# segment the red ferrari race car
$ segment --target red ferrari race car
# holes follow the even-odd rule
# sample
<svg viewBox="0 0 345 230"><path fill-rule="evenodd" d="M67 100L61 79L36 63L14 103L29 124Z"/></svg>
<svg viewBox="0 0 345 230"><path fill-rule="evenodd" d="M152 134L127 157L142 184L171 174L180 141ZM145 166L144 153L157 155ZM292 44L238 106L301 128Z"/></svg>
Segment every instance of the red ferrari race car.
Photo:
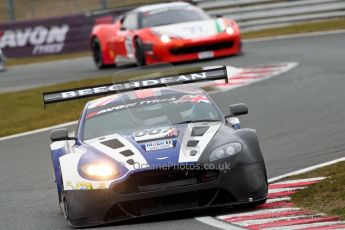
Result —
<svg viewBox="0 0 345 230"><path fill-rule="evenodd" d="M201 9L195 6L185 2L177 2L175 3L167 3L144 6L132 10L121 16L112 24L97 25L93 28L91 36L91 47L93 54L94 60L98 68L103 68L108 66L112 66L121 61L135 61L139 66L161 62L168 62L172 63L232 55L237 54L241 51L241 43L239 27L235 21L225 18L212 18Z"/></svg>

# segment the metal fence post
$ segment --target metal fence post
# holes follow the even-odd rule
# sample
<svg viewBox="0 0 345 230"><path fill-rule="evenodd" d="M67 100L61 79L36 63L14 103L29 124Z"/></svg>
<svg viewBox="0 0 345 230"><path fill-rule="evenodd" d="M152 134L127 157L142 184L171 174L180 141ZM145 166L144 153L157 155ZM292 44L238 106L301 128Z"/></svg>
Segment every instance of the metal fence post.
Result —
<svg viewBox="0 0 345 230"><path fill-rule="evenodd" d="M103 9L107 9L108 8L107 5L107 0L100 0L101 2L101 8Z"/></svg>
<svg viewBox="0 0 345 230"><path fill-rule="evenodd" d="M16 19L15 10L13 0L7 0L7 4L9 19L13 21L17 20Z"/></svg>

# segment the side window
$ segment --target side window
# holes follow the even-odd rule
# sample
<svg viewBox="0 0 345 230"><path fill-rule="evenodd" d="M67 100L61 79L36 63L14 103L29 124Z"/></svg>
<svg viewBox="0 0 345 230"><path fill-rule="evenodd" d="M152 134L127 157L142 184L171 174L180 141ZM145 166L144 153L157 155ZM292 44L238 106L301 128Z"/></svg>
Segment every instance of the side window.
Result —
<svg viewBox="0 0 345 230"><path fill-rule="evenodd" d="M129 30L133 30L137 29L138 25L138 21L137 14L135 13L131 13L133 14L128 14L125 18L123 22L123 27L124 27Z"/></svg>

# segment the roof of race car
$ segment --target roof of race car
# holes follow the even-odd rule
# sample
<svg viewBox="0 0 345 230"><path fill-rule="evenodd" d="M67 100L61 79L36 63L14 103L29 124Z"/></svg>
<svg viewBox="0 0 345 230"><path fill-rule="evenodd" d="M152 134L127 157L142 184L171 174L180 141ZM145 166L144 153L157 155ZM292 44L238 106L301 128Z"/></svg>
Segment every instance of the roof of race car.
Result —
<svg viewBox="0 0 345 230"><path fill-rule="evenodd" d="M190 4L185 2L174 2L172 3L164 3L149 5L136 8L135 11L146 12L159 9L163 9L169 7L177 7L190 6Z"/></svg>
<svg viewBox="0 0 345 230"><path fill-rule="evenodd" d="M166 87L152 88L132 91L116 94L100 98L90 101L87 105L87 109L91 109L97 107L102 106L116 102L120 101L125 102L132 100L138 99L142 99L156 96L174 94L206 94L200 89L188 86L169 86L171 87Z"/></svg>

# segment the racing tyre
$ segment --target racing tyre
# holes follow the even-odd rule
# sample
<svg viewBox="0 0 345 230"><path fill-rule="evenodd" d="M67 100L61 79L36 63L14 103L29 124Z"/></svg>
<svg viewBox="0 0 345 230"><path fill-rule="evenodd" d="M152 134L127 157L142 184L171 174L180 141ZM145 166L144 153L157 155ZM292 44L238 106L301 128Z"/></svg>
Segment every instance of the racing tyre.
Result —
<svg viewBox="0 0 345 230"><path fill-rule="evenodd" d="M3 55L1 49L0 51L0 72L3 71L7 70L6 69L4 65L5 63L5 56Z"/></svg>
<svg viewBox="0 0 345 230"><path fill-rule="evenodd" d="M91 43L91 47L94 61L98 69L102 69L107 68L114 67L115 63L114 65L107 65L103 63L103 58L102 49L98 38L94 38Z"/></svg>
<svg viewBox="0 0 345 230"><path fill-rule="evenodd" d="M60 210L64 216L64 217L68 222L68 206L65 198L63 194L63 193L62 191L60 196L61 202L59 202Z"/></svg>
<svg viewBox="0 0 345 230"><path fill-rule="evenodd" d="M140 38L136 37L138 38L135 38L135 51L136 61L138 66L142 66L146 65L146 61L144 52L143 47L143 45L140 39Z"/></svg>

